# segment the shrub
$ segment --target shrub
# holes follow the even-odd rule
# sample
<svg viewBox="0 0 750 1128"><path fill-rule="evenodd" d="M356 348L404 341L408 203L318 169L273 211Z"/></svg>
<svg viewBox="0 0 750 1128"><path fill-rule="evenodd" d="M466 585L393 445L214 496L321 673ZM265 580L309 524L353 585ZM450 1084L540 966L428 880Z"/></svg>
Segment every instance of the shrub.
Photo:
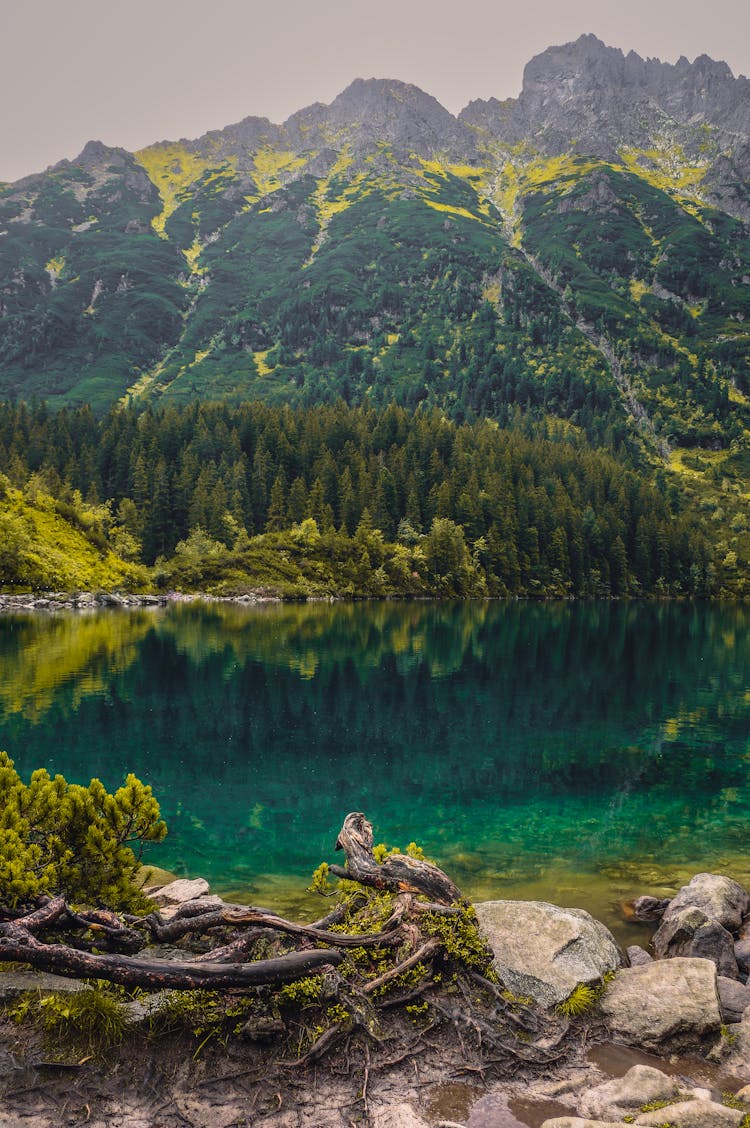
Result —
<svg viewBox="0 0 750 1128"><path fill-rule="evenodd" d="M111 795L97 778L87 786L69 784L60 774L52 778L44 768L33 772L29 784L24 784L7 754L0 751L0 903L12 909L28 904L41 894L64 894L70 901L104 905L114 908L142 908L146 903L135 882L143 842L163 840L167 832L151 789L129 774L124 785Z"/></svg>

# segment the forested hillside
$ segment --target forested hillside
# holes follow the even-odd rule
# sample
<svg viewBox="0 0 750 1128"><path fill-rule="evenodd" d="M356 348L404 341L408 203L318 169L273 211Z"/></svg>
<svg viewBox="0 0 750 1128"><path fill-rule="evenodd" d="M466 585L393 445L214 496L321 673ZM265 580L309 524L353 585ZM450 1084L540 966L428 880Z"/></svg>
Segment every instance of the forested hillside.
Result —
<svg viewBox="0 0 750 1128"><path fill-rule="evenodd" d="M98 514L100 531L127 559L156 564L155 583L229 592L263 584L289 595L328 594L556 595L707 594L741 584L736 558L721 562L691 510L683 512L679 493L662 474L654 484L607 453L593 450L583 437L563 428L543 436L486 422L456 425L438 410L350 408L340 402L335 406L293 410L257 404L113 411L98 421L88 409L52 413L45 407L0 409L0 459L28 496L40 491Z"/></svg>

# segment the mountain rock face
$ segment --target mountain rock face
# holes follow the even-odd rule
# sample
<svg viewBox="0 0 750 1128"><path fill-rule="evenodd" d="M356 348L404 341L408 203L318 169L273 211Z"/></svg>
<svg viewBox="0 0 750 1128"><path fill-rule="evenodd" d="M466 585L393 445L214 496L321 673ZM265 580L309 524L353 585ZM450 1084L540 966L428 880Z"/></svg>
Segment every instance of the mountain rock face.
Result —
<svg viewBox="0 0 750 1128"><path fill-rule="evenodd" d="M357 79L328 106L314 105L290 117L283 127L291 149L303 152L333 144L338 148L349 146L359 157L387 146L396 158L407 159L414 155L430 159L439 158L477 160L477 146L472 131L449 112L434 98L414 86L391 80Z"/></svg>
<svg viewBox="0 0 750 1128"><path fill-rule="evenodd" d="M311 105L279 125L255 116L190 141L162 141L134 154L91 141L79 156L0 190L0 396L43 397L53 404L218 400L311 403L334 401L439 405L455 418L490 416L502 423L520 413L574 427L596 444L631 448L661 461L701 449L730 476L743 467L750 425L750 82L706 57L667 64L608 47L591 35L548 50L529 62L519 99L474 101L456 118L419 88L392 80L357 79L329 105Z"/></svg>
<svg viewBox="0 0 750 1128"><path fill-rule="evenodd" d="M750 171L750 81L745 77L735 78L727 64L702 55L692 63L683 57L674 65L608 47L592 35L584 35L572 44L550 48L527 63L520 98L512 103L472 102L459 117L488 137L510 144L528 142L549 156L572 152L616 161L624 149L641 150L644 166L658 157L644 152L653 149L674 161L687 160L704 168L707 196L733 213L750 216L747 182Z"/></svg>

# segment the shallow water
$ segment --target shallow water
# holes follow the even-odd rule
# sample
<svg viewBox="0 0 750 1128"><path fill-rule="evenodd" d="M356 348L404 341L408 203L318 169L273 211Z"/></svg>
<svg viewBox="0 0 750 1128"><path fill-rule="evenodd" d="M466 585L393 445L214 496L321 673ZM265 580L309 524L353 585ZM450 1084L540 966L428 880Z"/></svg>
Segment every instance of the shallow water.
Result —
<svg viewBox="0 0 750 1128"><path fill-rule="evenodd" d="M622 925L619 900L644 892L670 891L699 869L719 869L750 882L750 608L685 604L378 604L345 605L176 606L165 609L0 617L0 740L25 776L38 765L83 783L96 774L111 788L130 770L153 785L171 832L165 843L149 851L148 860L182 874L205 874L218 890L289 911L318 911L304 891L311 872L321 860L337 860L332 847L346 812L363 809L375 826L376 839L403 846L416 839L471 897L532 897L588 908L630 941L648 937L639 926Z"/></svg>

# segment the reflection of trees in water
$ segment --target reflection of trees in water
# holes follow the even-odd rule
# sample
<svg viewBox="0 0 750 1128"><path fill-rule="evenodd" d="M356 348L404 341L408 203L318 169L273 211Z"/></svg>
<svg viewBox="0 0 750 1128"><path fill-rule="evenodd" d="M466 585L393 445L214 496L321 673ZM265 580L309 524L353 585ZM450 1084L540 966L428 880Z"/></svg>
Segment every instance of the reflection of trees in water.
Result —
<svg viewBox="0 0 750 1128"><path fill-rule="evenodd" d="M27 614L0 617L0 716L20 713L32 722L38 721L54 706L56 710L75 711L83 699L106 692L110 679L123 673L138 657L138 645L152 627L151 613L135 611L127 614L111 613L73 613L54 615Z"/></svg>
<svg viewBox="0 0 750 1128"><path fill-rule="evenodd" d="M209 870L234 865L272 869L278 845L295 837L298 863L330 850L329 835L347 809L364 808L390 836L475 845L494 864L503 856L509 865L526 851L615 849L618 840L636 851L685 827L734 842L748 827L733 793L744 796L748 724L749 610L686 604L504 604L479 602L456 605L428 603L178 607L155 615L101 615L0 623L5 741L22 772L44 763L76 780L98 775L111 787L130 769L155 786L172 831L175 858L186 852ZM35 708L9 716L31 685ZM55 670L65 673L61 700L54 699Z"/></svg>

